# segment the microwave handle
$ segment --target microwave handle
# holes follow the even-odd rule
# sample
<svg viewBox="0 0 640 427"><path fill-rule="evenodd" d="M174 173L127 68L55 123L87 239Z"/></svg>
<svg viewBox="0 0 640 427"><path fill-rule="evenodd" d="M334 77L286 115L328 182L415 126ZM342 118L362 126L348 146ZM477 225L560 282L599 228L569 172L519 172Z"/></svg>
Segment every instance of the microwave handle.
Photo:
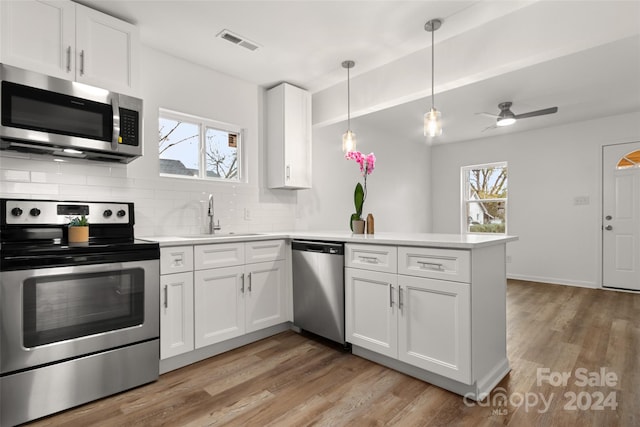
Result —
<svg viewBox="0 0 640 427"><path fill-rule="evenodd" d="M120 134L120 121L119 102L117 94L113 94L111 100L113 115L113 124L112 145L112 149L117 152L118 149L119 140Z"/></svg>

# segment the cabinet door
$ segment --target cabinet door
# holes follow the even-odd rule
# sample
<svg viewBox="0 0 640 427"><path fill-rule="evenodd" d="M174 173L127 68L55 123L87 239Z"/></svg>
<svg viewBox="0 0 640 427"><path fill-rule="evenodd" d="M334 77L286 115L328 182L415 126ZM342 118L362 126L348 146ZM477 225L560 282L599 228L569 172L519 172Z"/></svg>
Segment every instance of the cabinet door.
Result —
<svg viewBox="0 0 640 427"><path fill-rule="evenodd" d="M345 316L346 340L353 344L387 356L397 358L397 275L357 269L345 268Z"/></svg>
<svg viewBox="0 0 640 427"><path fill-rule="evenodd" d="M196 271L194 276L195 298L195 347L199 348L242 335L245 331L244 274L242 266L230 267Z"/></svg>
<svg viewBox="0 0 640 427"><path fill-rule="evenodd" d="M456 282L406 276L398 276L399 294L399 360L418 367L467 384L471 384L470 325L470 285Z"/></svg>
<svg viewBox="0 0 640 427"><path fill-rule="evenodd" d="M308 92L292 86L286 86L285 91L285 133L284 140L285 144L284 148L285 166L285 185L297 188L309 188L311 185L311 163L310 158L311 136L311 96Z"/></svg>
<svg viewBox="0 0 640 427"><path fill-rule="evenodd" d="M139 33L137 28L133 25L81 5L76 5L76 81L124 93L136 95L138 84Z"/></svg>
<svg viewBox="0 0 640 427"><path fill-rule="evenodd" d="M266 102L267 130L268 184L269 188L285 188L294 189L311 187L311 94L304 90L286 83L283 83L267 91Z"/></svg>
<svg viewBox="0 0 640 427"><path fill-rule="evenodd" d="M161 293L160 344L160 358L164 359L194 350L193 307L193 273L187 272L160 276Z"/></svg>
<svg viewBox="0 0 640 427"><path fill-rule="evenodd" d="M1 50L2 54L1 62L10 65L73 81L75 74L75 4L69 1L0 1L2 16Z"/></svg>
<svg viewBox="0 0 640 427"><path fill-rule="evenodd" d="M274 261L247 265L245 270L246 278L246 290L245 294L246 314L246 331L251 332L282 323L287 321L286 308L285 261Z"/></svg>

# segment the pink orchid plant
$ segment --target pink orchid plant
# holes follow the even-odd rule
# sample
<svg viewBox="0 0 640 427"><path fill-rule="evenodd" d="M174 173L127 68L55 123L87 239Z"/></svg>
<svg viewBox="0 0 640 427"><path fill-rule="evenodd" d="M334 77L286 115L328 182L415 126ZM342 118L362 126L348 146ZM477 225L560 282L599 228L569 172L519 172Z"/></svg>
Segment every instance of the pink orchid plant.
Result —
<svg viewBox="0 0 640 427"><path fill-rule="evenodd" d="M345 158L349 160L354 160L359 164L361 173L364 179L364 187L359 183L357 183L354 193L354 203L356 212L351 215L350 227L353 230L351 223L354 220L362 220L363 205L367 194L367 176L371 174L375 168L376 156L372 153L365 155L358 151L350 151L346 153Z"/></svg>

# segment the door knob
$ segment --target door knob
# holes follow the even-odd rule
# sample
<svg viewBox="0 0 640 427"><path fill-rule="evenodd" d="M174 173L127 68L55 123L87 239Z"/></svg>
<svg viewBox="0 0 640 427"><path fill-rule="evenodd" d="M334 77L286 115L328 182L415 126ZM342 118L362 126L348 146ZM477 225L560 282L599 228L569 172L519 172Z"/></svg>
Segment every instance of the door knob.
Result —
<svg viewBox="0 0 640 427"><path fill-rule="evenodd" d="M614 228L610 225L609 225L604 228L609 231L610 231Z"/></svg>

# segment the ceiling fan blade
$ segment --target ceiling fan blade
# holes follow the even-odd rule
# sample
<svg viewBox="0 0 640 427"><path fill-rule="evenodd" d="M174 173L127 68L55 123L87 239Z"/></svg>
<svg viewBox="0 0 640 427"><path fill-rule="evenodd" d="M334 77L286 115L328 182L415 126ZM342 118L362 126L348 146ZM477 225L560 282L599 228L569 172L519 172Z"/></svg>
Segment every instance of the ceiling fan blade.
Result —
<svg viewBox="0 0 640 427"><path fill-rule="evenodd" d="M484 112L476 112L475 115L481 115L493 118L498 118L499 116L500 115Z"/></svg>
<svg viewBox="0 0 640 427"><path fill-rule="evenodd" d="M483 129L481 132L484 132L488 130L497 128L497 126L495 125L491 125L493 126L489 126Z"/></svg>
<svg viewBox="0 0 640 427"><path fill-rule="evenodd" d="M556 107L550 107L552 108L548 108L540 110L515 115L515 119L520 119L538 116L556 113L559 109Z"/></svg>

